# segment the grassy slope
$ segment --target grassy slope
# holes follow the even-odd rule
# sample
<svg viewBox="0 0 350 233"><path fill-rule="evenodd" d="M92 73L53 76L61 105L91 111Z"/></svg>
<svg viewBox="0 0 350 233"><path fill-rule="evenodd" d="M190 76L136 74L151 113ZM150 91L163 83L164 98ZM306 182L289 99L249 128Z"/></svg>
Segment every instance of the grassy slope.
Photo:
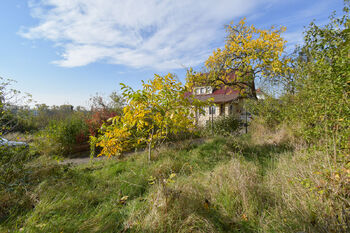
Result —
<svg viewBox="0 0 350 233"><path fill-rule="evenodd" d="M327 202L316 197L312 191L300 184L297 179L317 179L312 172L317 168L316 157L308 156L285 145L252 144L249 138L215 138L199 144L188 141L171 148L164 148L154 154L152 162L148 162L145 155L139 154L118 162L114 160L97 162L75 167L64 167L54 173L48 172L44 181L37 185L33 192L38 201L34 209L21 216L16 220L13 219L3 225L0 230L17 228L29 232L235 232L289 232L302 231L315 232L330 228L326 220L331 218L332 209ZM168 178L172 173L176 173L175 182L165 185L163 181ZM155 176L155 183L151 185L148 179Z"/></svg>

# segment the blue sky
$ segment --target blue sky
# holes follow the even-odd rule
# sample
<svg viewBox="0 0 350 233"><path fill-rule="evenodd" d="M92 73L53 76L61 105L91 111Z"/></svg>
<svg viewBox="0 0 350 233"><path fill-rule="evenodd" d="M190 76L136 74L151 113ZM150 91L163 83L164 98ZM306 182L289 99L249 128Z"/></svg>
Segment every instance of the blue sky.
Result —
<svg viewBox="0 0 350 233"><path fill-rule="evenodd" d="M170 72L177 74L180 80L184 80L186 67L200 68L213 49L223 46L225 33L224 25L232 21L237 22L245 16L249 24L253 24L261 28L268 28L272 25L288 27L283 36L288 40L287 49L291 49L297 44L302 42L302 31L313 19L318 24L325 24L333 10L340 14L343 7L343 0L203 0L126 0L2 0L0 4L0 52L0 76L16 80L15 88L30 93L37 102L52 105L69 104L88 106L88 98L98 92L106 95L119 88L119 83L122 82L135 88L140 88L142 80L152 78L154 73L163 74Z"/></svg>

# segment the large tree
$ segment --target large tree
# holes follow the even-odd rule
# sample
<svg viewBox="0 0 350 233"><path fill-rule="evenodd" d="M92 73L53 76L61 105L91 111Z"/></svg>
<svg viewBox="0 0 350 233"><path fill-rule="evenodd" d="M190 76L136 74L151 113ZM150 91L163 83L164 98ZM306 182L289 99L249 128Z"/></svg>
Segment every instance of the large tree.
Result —
<svg viewBox="0 0 350 233"><path fill-rule="evenodd" d="M205 84L215 86L223 85L237 88L250 97L257 98L255 83L257 78L270 79L283 75L289 72L288 64L289 60L283 54L286 41L280 35L286 30L285 27L271 28L267 30L263 29L258 29L253 25L247 26L244 18L236 26L232 23L226 26L227 34L225 47L216 49L205 63L205 71L197 73L191 69L188 71L187 80L190 86L201 84Z"/></svg>

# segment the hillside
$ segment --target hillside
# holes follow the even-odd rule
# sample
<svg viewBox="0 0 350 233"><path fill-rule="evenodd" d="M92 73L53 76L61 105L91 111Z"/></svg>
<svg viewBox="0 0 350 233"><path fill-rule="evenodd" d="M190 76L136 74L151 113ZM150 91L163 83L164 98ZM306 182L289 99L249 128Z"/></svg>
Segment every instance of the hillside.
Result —
<svg viewBox="0 0 350 233"><path fill-rule="evenodd" d="M163 148L156 152L149 163L146 154L136 154L119 160L105 160L77 166L61 165L54 161L42 158L30 163L29 167L36 166L35 173L30 175L32 180L41 180L28 189L30 202L35 204L34 208L10 219L1 226L1 231L14 230L28 232L240 232L320 232L326 229L338 229L337 222L339 218L346 222L346 216L338 215L336 211L342 202L320 194L319 190L311 190L307 183L320 183L325 181L316 173L322 154L310 153L299 145L279 142L272 144L254 141L251 136L243 135L238 138L231 137L225 138L219 137L208 139L203 142L190 140ZM281 131L278 135L269 136L281 139Z"/></svg>

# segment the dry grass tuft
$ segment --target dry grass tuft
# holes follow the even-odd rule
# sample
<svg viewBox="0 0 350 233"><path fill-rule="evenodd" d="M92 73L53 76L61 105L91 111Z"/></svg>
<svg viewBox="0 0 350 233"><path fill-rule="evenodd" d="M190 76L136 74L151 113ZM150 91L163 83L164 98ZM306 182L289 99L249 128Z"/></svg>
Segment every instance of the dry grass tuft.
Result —
<svg viewBox="0 0 350 233"><path fill-rule="evenodd" d="M250 126L250 130L252 139L252 143L259 144L257 145L269 144L273 145L290 144L296 145L301 143L300 139L297 139L294 135L292 130L289 126L285 125L281 125L276 128L272 129L267 126L263 124L259 123L259 121L253 121Z"/></svg>
<svg viewBox="0 0 350 233"><path fill-rule="evenodd" d="M294 152L293 156L283 156L278 159L276 169L269 172L266 176L264 185L271 190L273 190L275 195L280 197L280 202L277 202L275 207L271 209L272 213L270 216L271 221L287 230L294 230L297 226L301 230L308 232L346 232L346 225L350 224L350 208L349 201L345 201L346 195L344 192L347 188L334 182L334 180L329 180L322 171L331 171L335 164L331 164L328 156L323 152L313 152L311 154L304 150Z"/></svg>

